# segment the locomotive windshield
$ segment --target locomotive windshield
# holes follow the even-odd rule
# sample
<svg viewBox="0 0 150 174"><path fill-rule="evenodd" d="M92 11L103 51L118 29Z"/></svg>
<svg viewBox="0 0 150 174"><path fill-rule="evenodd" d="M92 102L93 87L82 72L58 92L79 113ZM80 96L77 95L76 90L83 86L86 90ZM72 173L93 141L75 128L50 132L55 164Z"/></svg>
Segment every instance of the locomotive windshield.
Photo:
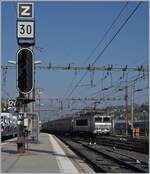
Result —
<svg viewBox="0 0 150 174"><path fill-rule="evenodd" d="M110 122L110 118L108 117L104 117L103 120L103 122Z"/></svg>
<svg viewBox="0 0 150 174"><path fill-rule="evenodd" d="M95 122L100 123L102 122L102 117L95 117Z"/></svg>
<svg viewBox="0 0 150 174"><path fill-rule="evenodd" d="M78 119L80 120L76 120L76 126L87 126L88 124L88 119Z"/></svg>
<svg viewBox="0 0 150 174"><path fill-rule="evenodd" d="M103 117L95 117L95 122L98 123L109 123L110 121L110 117L106 117L102 116Z"/></svg>

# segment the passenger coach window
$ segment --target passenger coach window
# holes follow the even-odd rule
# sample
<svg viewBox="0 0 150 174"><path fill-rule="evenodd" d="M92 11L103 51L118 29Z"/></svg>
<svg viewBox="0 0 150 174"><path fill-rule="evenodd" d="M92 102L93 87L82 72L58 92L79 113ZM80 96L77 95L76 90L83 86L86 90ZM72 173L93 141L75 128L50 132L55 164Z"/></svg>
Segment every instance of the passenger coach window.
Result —
<svg viewBox="0 0 150 174"><path fill-rule="evenodd" d="M108 117L104 117L104 122L110 122L110 118Z"/></svg>
<svg viewBox="0 0 150 174"><path fill-rule="evenodd" d="M76 120L76 126L87 126L88 124L88 120L87 119L83 119L81 120Z"/></svg>
<svg viewBox="0 0 150 174"><path fill-rule="evenodd" d="M96 117L95 120L95 122L99 122L98 123L102 122L102 118L100 117Z"/></svg>

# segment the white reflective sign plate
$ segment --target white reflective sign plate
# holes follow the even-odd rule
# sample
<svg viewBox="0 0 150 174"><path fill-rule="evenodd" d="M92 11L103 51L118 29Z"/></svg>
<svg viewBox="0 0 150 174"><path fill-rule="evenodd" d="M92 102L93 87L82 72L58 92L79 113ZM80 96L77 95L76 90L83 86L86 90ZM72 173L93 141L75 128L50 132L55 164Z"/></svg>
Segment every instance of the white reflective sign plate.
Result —
<svg viewBox="0 0 150 174"><path fill-rule="evenodd" d="M34 21L17 21L17 37L19 38L21 38L26 39L24 38L34 39Z"/></svg>
<svg viewBox="0 0 150 174"><path fill-rule="evenodd" d="M18 16L17 14L18 18L34 18L34 4L32 3L19 2L17 5L17 12Z"/></svg>

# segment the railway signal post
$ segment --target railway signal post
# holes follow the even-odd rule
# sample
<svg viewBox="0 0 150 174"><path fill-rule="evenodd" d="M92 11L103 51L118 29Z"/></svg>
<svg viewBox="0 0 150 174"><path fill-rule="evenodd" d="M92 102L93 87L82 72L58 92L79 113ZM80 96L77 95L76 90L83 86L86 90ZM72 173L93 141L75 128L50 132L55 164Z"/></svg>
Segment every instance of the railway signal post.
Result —
<svg viewBox="0 0 150 174"><path fill-rule="evenodd" d="M35 25L34 16L34 4L29 2L25 3L20 1L17 5L17 22L16 26L17 40L19 47L19 49L17 53L17 58L16 62L17 70L16 75L17 73L17 88L19 92L19 96L17 97L17 101L18 121L18 130L17 149L18 153L24 153L25 151L25 128L24 126L25 112L27 112L28 106L28 104L34 101L35 100L34 93L34 55L32 51L32 49L35 43L35 31L34 23Z"/></svg>

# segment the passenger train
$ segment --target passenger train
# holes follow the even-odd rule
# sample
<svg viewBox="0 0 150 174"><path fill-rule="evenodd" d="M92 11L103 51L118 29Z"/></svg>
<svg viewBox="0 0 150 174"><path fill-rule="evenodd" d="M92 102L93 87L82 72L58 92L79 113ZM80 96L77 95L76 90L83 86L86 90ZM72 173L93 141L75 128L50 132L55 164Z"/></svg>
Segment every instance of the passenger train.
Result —
<svg viewBox="0 0 150 174"><path fill-rule="evenodd" d="M13 137L17 135L17 116L10 114L12 113L7 113L3 112L2 114L1 112L1 136L2 140L4 138Z"/></svg>
<svg viewBox="0 0 150 174"><path fill-rule="evenodd" d="M77 114L62 118L46 122L42 124L42 130L47 132L56 133L68 133L72 134L85 133L96 135L97 134L109 134L111 133L112 125L111 120L111 116L98 113L90 112L88 112L84 114Z"/></svg>

